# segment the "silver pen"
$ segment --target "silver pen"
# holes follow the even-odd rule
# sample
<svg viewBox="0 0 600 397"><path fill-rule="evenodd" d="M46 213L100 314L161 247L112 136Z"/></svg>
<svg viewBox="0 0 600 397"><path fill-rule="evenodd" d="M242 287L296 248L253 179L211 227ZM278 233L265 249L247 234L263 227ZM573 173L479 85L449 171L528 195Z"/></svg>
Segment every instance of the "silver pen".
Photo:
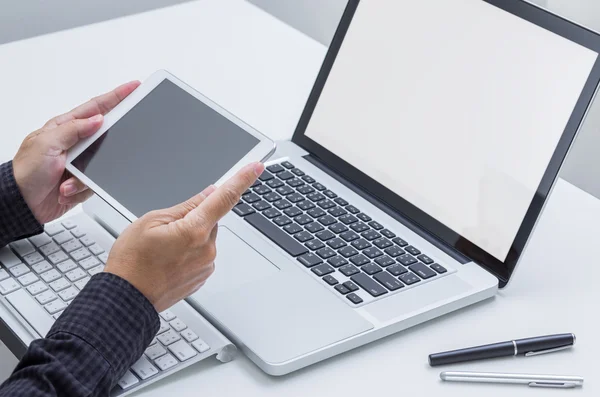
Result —
<svg viewBox="0 0 600 397"><path fill-rule="evenodd" d="M583 377L573 376L545 375L523 374L497 373L471 372L449 372L440 373L440 378L444 381L460 382L483 383L494 383L527 385L531 387L564 388L573 388L583 386Z"/></svg>

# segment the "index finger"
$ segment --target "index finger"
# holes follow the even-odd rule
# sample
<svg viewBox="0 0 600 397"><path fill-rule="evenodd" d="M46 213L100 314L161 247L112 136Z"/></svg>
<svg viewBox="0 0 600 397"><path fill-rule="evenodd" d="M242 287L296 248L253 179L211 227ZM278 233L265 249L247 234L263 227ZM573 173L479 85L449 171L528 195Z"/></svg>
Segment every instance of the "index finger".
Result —
<svg viewBox="0 0 600 397"><path fill-rule="evenodd" d="M264 165L261 163L252 163L243 168L210 195L197 207L188 214L188 216L194 227L212 228L222 218L229 213L238 202L243 194L256 180L261 175L264 170Z"/></svg>

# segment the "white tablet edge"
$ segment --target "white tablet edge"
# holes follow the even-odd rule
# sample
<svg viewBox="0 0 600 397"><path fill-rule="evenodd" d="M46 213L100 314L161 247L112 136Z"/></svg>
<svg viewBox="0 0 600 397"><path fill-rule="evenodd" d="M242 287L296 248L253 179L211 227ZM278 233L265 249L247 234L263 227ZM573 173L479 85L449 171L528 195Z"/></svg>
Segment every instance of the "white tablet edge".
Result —
<svg viewBox="0 0 600 397"><path fill-rule="evenodd" d="M258 139L259 143L218 180L214 185L219 186L246 165L250 163L259 161L264 162L275 152L276 146L275 142L262 134L252 127L236 117L165 70L159 70L146 79L141 85L110 112L106 115L102 126L95 134L77 143L67 154L66 169L86 185L100 197L131 222L138 220L136 216L128 210L87 176L72 165L72 161L105 133L164 80L169 80L214 110Z"/></svg>

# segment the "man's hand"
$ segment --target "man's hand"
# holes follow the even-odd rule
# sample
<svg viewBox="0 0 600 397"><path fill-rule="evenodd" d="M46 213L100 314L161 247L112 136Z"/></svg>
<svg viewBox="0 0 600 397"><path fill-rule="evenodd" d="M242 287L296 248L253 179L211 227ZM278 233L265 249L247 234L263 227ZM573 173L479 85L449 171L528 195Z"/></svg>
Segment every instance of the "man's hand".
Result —
<svg viewBox="0 0 600 397"><path fill-rule="evenodd" d="M65 170L67 150L73 146L81 139L88 137L97 132L103 122L103 116L111 110L139 86L140 82L134 81L118 87L113 91L93 99L65 114L56 117L46 123L41 129L30 134L23 142L13 161L14 175L22 195L37 220L42 224L49 222L61 216L76 205L88 199L93 194L85 185L76 178L70 176Z"/></svg>
<svg viewBox="0 0 600 397"><path fill-rule="evenodd" d="M264 170L264 166L258 162L247 166L216 190L213 186L183 203L168 209L149 212L135 222L122 233L113 246L108 259L105 271L119 276L128 281L148 298L158 312L163 311L197 291L214 271L214 262L216 255L217 222L237 204L242 194L251 186Z"/></svg>

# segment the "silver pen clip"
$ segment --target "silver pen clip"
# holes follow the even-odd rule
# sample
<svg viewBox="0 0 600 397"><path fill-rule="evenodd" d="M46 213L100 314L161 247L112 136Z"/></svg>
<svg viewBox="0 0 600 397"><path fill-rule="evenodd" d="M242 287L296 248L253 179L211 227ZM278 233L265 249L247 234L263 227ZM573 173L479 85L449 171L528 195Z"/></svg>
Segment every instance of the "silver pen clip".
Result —
<svg viewBox="0 0 600 397"><path fill-rule="evenodd" d="M577 387L577 384L570 382L552 382L549 381L545 382L532 382L528 384L529 387L550 388L573 388Z"/></svg>
<svg viewBox="0 0 600 397"><path fill-rule="evenodd" d="M525 357L537 356L539 355L551 353L571 348L574 346L572 345L566 345L568 346L563 346L561 347L543 350L537 351L533 351L525 353Z"/></svg>

